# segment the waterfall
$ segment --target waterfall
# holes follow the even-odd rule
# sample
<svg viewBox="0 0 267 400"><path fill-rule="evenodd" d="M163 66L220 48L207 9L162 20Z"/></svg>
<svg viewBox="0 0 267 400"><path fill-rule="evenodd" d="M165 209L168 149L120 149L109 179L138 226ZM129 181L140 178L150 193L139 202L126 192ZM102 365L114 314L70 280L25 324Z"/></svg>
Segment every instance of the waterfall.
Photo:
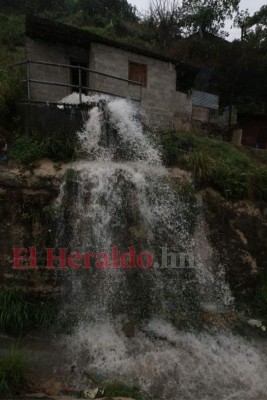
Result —
<svg viewBox="0 0 267 400"><path fill-rule="evenodd" d="M138 111L131 101L100 96L84 97L83 101L91 105L88 118L82 131L78 133L80 158L67 173L61 189L57 245L82 254L93 254L90 268L70 269L66 275L66 286L67 300L62 314L72 315L77 323L71 337L64 337L64 343L69 347L70 358L80 371L93 368L109 379L138 383L144 391L154 399L182 400L191 399L245 399L263 400L266 392L267 374L264 369L264 358L257 349L238 337L218 332L196 333L202 329L204 311L214 307L222 312L230 312L234 306L230 290L224 278L224 267L216 263L216 257L206 236L201 202L194 197L189 178L187 182L174 178L162 164L160 151L154 143L155 139L143 126L139 118ZM136 327L135 334L129 339L123 332L123 326L129 322ZM118 261L114 268L114 251L125 255L125 268ZM143 255L144 266L137 265L138 255ZM153 265L146 269L149 254L153 259Z"/></svg>

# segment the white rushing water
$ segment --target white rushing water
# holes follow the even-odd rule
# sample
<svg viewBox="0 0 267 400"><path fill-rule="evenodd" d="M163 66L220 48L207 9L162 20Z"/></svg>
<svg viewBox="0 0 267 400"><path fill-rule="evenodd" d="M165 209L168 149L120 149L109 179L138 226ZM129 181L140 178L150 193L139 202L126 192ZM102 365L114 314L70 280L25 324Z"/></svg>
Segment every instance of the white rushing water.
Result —
<svg viewBox="0 0 267 400"><path fill-rule="evenodd" d="M93 105L84 128L78 135L80 141L82 160L73 164L73 172L66 177L60 196L61 210L58 233L59 243L74 250L98 252L110 252L111 246L117 246L125 252L132 245L139 251L150 251L158 263L162 267L161 254L164 248L173 253L189 252L197 257L193 269L186 270L154 268L150 270L126 270L109 268L99 271L72 271L68 279L68 296L70 307L65 309L63 313L76 313L78 323L72 336L63 339L68 347L72 362L82 370L93 369L110 379L139 384L152 399L173 400L207 400L211 399L260 400L267 399L267 385L266 356L256 346L230 334L216 333L193 333L202 308L215 305L226 311L233 306L233 298L224 277L224 267L216 264L216 257L205 235L205 223L200 211L195 230L191 226L194 211L201 208L201 204L190 205L188 200L178 193L161 162L160 152L151 143L150 133L145 131L138 117L138 112L130 101L93 96L83 97L83 101ZM129 320L135 322L138 327L133 337L127 338L121 328ZM63 104L76 104L77 94L62 100ZM185 327L179 330L175 326Z"/></svg>

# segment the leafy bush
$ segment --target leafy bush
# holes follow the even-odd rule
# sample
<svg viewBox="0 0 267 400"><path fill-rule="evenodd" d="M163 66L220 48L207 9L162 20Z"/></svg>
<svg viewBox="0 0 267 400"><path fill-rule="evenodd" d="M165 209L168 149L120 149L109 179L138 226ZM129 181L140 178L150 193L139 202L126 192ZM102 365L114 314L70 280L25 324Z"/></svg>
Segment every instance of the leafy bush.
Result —
<svg viewBox="0 0 267 400"><path fill-rule="evenodd" d="M24 389L26 385L26 374L31 371L30 365L28 361L26 353L18 349L16 345L14 345L8 354L0 359L0 395L11 395L22 389Z"/></svg>
<svg viewBox="0 0 267 400"><path fill-rule="evenodd" d="M23 165L27 165L43 156L43 150L42 148L36 139L30 137L24 136L20 136L22 137L17 137L13 143L10 153L10 158L15 160L22 164Z"/></svg>
<svg viewBox="0 0 267 400"><path fill-rule="evenodd" d="M73 139L62 137L60 133L55 132L54 136L48 136L41 139L37 136L30 137L25 135L16 137L12 144L10 154L10 158L15 160L21 164L26 166L35 161L39 160L43 158L48 158L54 161L67 161L73 159L75 154L75 148L74 137Z"/></svg>

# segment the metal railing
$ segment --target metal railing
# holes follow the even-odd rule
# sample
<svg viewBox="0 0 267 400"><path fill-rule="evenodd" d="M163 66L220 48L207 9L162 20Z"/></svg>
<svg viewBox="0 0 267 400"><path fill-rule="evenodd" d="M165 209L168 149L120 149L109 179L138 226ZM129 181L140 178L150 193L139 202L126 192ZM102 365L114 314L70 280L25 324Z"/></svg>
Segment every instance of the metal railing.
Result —
<svg viewBox="0 0 267 400"><path fill-rule="evenodd" d="M39 61L35 61L25 60L10 66L10 68L18 68L23 70L19 73L22 77L21 82L26 84L26 98L20 101L44 103L58 103L65 97L74 92L77 92L79 96L79 104L83 104L83 95L98 94L103 94L123 98L129 98L134 101L141 102L142 96L142 85L141 83L104 73L80 66ZM78 80L77 84L71 83L71 70L78 70ZM42 90L42 86L46 86L54 88L50 94L52 93L52 102L47 90ZM62 96L62 92L59 88L66 88L65 96ZM84 73L86 76L86 85L84 85L83 78ZM60 90L55 90L56 86ZM61 81L58 76L62 77Z"/></svg>

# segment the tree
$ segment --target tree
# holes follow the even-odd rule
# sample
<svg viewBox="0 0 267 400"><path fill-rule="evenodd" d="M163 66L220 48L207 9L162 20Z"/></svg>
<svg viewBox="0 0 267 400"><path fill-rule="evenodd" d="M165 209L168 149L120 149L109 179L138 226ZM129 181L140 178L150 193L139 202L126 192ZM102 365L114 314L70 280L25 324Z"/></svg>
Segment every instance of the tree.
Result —
<svg viewBox="0 0 267 400"><path fill-rule="evenodd" d="M157 42L162 43L166 47L169 42L173 40L181 37L182 31L183 17L183 12L177 0L151 0L148 14L146 15L145 20L148 23Z"/></svg>
<svg viewBox="0 0 267 400"><path fill-rule="evenodd" d="M247 34L246 35L246 40L252 45L256 48L266 50L267 46L267 7L266 5L261 7L259 11L258 11L252 16L247 18L246 23Z"/></svg>
<svg viewBox="0 0 267 400"><path fill-rule="evenodd" d="M66 13L67 12L71 12L74 8L76 4L76 0L0 0L0 9L5 12L22 13L28 12L35 13L42 13L45 11Z"/></svg>
<svg viewBox="0 0 267 400"><path fill-rule="evenodd" d="M237 13L235 18L234 21L234 26L240 28L241 30L241 40L244 40L247 35L249 26L249 22L250 15L248 11L248 9L244 10L241 10Z"/></svg>
<svg viewBox="0 0 267 400"><path fill-rule="evenodd" d="M85 14L92 18L96 16L107 17L114 16L121 17L128 20L135 20L138 18L136 17L137 11L135 7L129 4L127 0L79 0L78 3L81 11Z"/></svg>
<svg viewBox="0 0 267 400"><path fill-rule="evenodd" d="M227 33L223 31L225 24L226 19L232 18L234 12L238 11L240 0L183 0L183 6L184 18L188 33L199 33L202 38L205 33L211 33L217 35L223 36L227 36Z"/></svg>

